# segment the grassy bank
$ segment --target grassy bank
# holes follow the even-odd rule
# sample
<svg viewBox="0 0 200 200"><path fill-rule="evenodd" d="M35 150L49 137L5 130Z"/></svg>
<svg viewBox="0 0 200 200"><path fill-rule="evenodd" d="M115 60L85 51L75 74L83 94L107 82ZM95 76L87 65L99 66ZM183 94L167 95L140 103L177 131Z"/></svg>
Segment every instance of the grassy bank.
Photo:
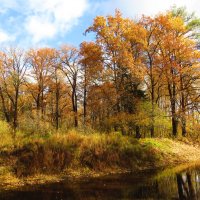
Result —
<svg viewBox="0 0 200 200"><path fill-rule="evenodd" d="M93 176L109 173L123 172L132 170L134 171L146 169L171 166L182 163L196 161L200 159L200 148L191 144L186 140L183 141L167 139L168 138L143 139L137 140L130 136L123 136L119 133L103 134L96 133L90 134L79 133L75 131L71 131L65 134L57 134L40 137L36 135L32 137L20 137L16 138L15 143L11 143L10 140L1 144L0 165L0 177L1 187L14 187L26 184L42 183L52 181L56 181L65 176L70 177Z"/></svg>

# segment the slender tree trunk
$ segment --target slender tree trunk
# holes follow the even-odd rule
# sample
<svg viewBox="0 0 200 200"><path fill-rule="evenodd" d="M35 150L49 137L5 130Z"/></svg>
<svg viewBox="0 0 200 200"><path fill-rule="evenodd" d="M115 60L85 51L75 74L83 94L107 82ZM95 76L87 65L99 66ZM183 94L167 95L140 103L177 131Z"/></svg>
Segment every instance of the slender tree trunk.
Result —
<svg viewBox="0 0 200 200"><path fill-rule="evenodd" d="M77 99L77 95L75 91L75 127L78 127L78 110Z"/></svg>
<svg viewBox="0 0 200 200"><path fill-rule="evenodd" d="M73 87L72 95L71 100L72 98L72 104L74 116L74 127L78 127L78 115L77 102L76 87Z"/></svg>
<svg viewBox="0 0 200 200"><path fill-rule="evenodd" d="M176 110L175 106L174 101L171 106L172 112L172 132L173 136L177 136L177 125L178 125L176 117L176 112L175 108Z"/></svg>
<svg viewBox="0 0 200 200"><path fill-rule="evenodd" d="M186 115L185 117L186 113L185 101L185 97L183 89L183 81L181 76L180 80L181 88L181 114L182 128L182 136L183 136L185 137L187 133L186 132Z"/></svg>
<svg viewBox="0 0 200 200"><path fill-rule="evenodd" d="M7 122L10 122L10 117L8 111L7 111L4 97L1 87L0 88L0 95L2 103L3 112L5 116Z"/></svg>
<svg viewBox="0 0 200 200"><path fill-rule="evenodd" d="M182 114L181 118L182 122L182 136L184 136L185 137L187 133L186 130L186 123L185 110L185 106L184 104L183 106L184 102L182 102Z"/></svg>
<svg viewBox="0 0 200 200"><path fill-rule="evenodd" d="M173 114L172 119L172 132L173 136L177 136L177 121L175 116L174 115L173 113L172 116Z"/></svg>
<svg viewBox="0 0 200 200"><path fill-rule="evenodd" d="M178 125L176 113L176 88L175 83L173 83L172 92L173 96L172 97L172 116L173 120L172 121L173 135L176 136L177 136L177 125Z"/></svg>
<svg viewBox="0 0 200 200"><path fill-rule="evenodd" d="M39 110L40 108L40 94L38 94L36 100L36 109Z"/></svg>
<svg viewBox="0 0 200 200"><path fill-rule="evenodd" d="M41 97L41 115L43 116L41 116L43 120L44 118L44 92L42 90Z"/></svg>
<svg viewBox="0 0 200 200"><path fill-rule="evenodd" d="M176 113L176 87L174 82L171 87L170 83L168 83L168 88L170 99L171 108L172 122L172 134L173 136L177 136L177 125L178 125Z"/></svg>
<svg viewBox="0 0 200 200"><path fill-rule="evenodd" d="M138 126L137 125L135 130L136 132L136 138L139 138L137 139L141 138L140 127Z"/></svg>
<svg viewBox="0 0 200 200"><path fill-rule="evenodd" d="M86 89L84 89L84 94L83 107L84 111L82 112L84 112L83 116L84 114L83 118L84 116L84 122L83 122L85 126L86 124L87 110L87 106L86 93Z"/></svg>
<svg viewBox="0 0 200 200"><path fill-rule="evenodd" d="M59 90L59 83L56 83L56 109L55 113L56 121L56 128L58 131L59 125L59 95L60 97Z"/></svg>
<svg viewBox="0 0 200 200"><path fill-rule="evenodd" d="M189 191L189 198L192 199L190 200L195 199L195 190L192 182L192 178L190 173L188 172L186 173L188 185Z"/></svg>
<svg viewBox="0 0 200 200"><path fill-rule="evenodd" d="M155 103L154 105L155 101L155 90L154 88L155 86L153 74L153 64L152 59L149 53L148 53L150 65L150 71L151 87L151 102L152 106L151 115L151 127L150 129L151 137L154 137L155 133L154 132L154 124L155 122L154 115Z"/></svg>
<svg viewBox="0 0 200 200"><path fill-rule="evenodd" d="M181 174L177 174L176 176L177 178L177 182L179 197L179 199L183 200L187 198L186 197L184 194L182 182L183 184L183 182Z"/></svg>
<svg viewBox="0 0 200 200"><path fill-rule="evenodd" d="M37 129L39 129L40 123L40 114L41 116L40 109L40 94L38 94L36 100L36 112L37 116L36 117Z"/></svg>
<svg viewBox="0 0 200 200"><path fill-rule="evenodd" d="M186 120L184 116L183 115L182 124L182 136L186 137L187 132L186 129Z"/></svg>
<svg viewBox="0 0 200 200"><path fill-rule="evenodd" d="M151 126L150 130L151 134L151 137L154 137L155 134L154 131L155 133L154 128L155 121L154 116L155 105L154 100L155 102L154 95L154 82L152 79L152 86L151 91L152 89L151 94L151 102L152 106L151 115Z"/></svg>
<svg viewBox="0 0 200 200"><path fill-rule="evenodd" d="M84 95L83 99L84 97L83 102L83 110L84 108L83 113L84 111L83 115L83 119L84 117L83 122L85 126L86 124L87 110L87 85L86 80L87 82L86 71L86 66L85 69L85 73L84 77L85 75L84 80Z"/></svg>
<svg viewBox="0 0 200 200"><path fill-rule="evenodd" d="M18 102L19 90L17 87L15 97L14 110L13 121L14 133L15 133L18 126Z"/></svg>

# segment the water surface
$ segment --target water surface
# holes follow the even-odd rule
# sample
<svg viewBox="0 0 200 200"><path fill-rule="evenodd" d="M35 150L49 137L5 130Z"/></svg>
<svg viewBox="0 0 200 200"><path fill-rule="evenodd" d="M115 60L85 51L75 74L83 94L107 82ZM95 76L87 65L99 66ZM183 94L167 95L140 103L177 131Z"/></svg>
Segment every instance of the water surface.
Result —
<svg viewBox="0 0 200 200"><path fill-rule="evenodd" d="M169 170L149 171L145 171L138 173L130 173L114 175L109 175L98 178L90 178L79 180L72 181L66 180L59 183L37 186L27 186L20 189L21 190L14 191L0 192L0 199L5 200L75 200L115 200L146 199L187 199L196 200L200 199L200 164L199 166L195 166L185 169L179 170L175 169Z"/></svg>

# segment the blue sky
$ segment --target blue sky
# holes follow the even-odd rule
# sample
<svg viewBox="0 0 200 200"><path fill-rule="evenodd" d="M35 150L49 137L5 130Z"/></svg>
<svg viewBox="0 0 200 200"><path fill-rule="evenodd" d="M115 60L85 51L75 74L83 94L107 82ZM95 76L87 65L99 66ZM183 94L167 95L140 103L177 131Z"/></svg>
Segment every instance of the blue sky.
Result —
<svg viewBox="0 0 200 200"><path fill-rule="evenodd" d="M50 47L57 47L63 44L69 44L77 46L84 40L90 40L94 37L90 34L84 37L83 33L87 27L91 25L94 17L98 15L104 15L113 14L116 8L121 10L125 17L138 18L141 14L152 15L166 10L174 5L181 6L185 6L190 12L195 11L198 17L200 14L200 0L0 0L0 47L13 46L17 46L22 48L39 47L47 46Z"/></svg>

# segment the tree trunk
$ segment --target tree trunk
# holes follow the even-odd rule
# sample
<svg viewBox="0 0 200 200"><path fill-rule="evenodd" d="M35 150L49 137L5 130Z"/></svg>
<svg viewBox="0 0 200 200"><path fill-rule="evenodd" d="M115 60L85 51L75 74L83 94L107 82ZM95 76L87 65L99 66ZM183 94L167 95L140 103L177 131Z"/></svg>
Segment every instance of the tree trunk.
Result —
<svg viewBox="0 0 200 200"><path fill-rule="evenodd" d="M154 129L154 124L152 124L150 129L151 137L152 138L153 138L155 134L153 133L155 132Z"/></svg>
<svg viewBox="0 0 200 200"><path fill-rule="evenodd" d="M10 121L10 116L6 108L6 106L4 97L1 87L0 89L0 93L2 104L3 112L7 122L9 123Z"/></svg>
<svg viewBox="0 0 200 200"><path fill-rule="evenodd" d="M86 121L87 111L87 87L86 80L87 82L86 77L86 70L85 68L85 73L84 88L84 95L83 99L84 97L83 102L83 113L84 111L83 116L83 121L84 125L86 125Z"/></svg>
<svg viewBox="0 0 200 200"><path fill-rule="evenodd" d="M149 55L150 67L150 71L151 87L151 102L152 106L151 115L151 127L150 129L151 137L154 137L155 133L154 132L154 122L155 124L154 116L154 108L155 104L154 106L155 100L155 93L154 88L155 86L153 74L153 64L150 54L147 55Z"/></svg>
<svg viewBox="0 0 200 200"><path fill-rule="evenodd" d="M172 87L170 83L168 83L168 88L170 99L171 108L172 122L172 134L173 136L177 136L177 127L178 123L176 113L176 87L174 81L172 84Z"/></svg>
<svg viewBox="0 0 200 200"><path fill-rule="evenodd" d="M155 106L154 101L154 90L152 86L152 102L150 103L152 103L151 118L151 126L150 131L152 139L155 135L155 131L154 126L155 122L154 115Z"/></svg>
<svg viewBox="0 0 200 200"><path fill-rule="evenodd" d="M36 112L37 116L36 117L37 129L39 129L40 125L40 114L41 116L40 109L40 94L38 94L36 100Z"/></svg>
<svg viewBox="0 0 200 200"><path fill-rule="evenodd" d="M44 92L42 90L41 97L41 116L43 120L44 118Z"/></svg>
<svg viewBox="0 0 200 200"><path fill-rule="evenodd" d="M182 118L182 136L185 137L186 137L187 132L186 129L186 120L184 116Z"/></svg>
<svg viewBox="0 0 200 200"><path fill-rule="evenodd" d="M183 85L183 79L184 78L180 77L180 81L181 87L180 85L181 93L181 114L182 130L182 136L183 136L185 137L187 133L186 132L186 115L185 117L186 113L185 98L184 92L183 89L184 88Z"/></svg>
<svg viewBox="0 0 200 200"><path fill-rule="evenodd" d="M77 95L75 91L75 127L78 127L78 110L77 99Z"/></svg>
<svg viewBox="0 0 200 200"><path fill-rule="evenodd" d="M195 199L195 190L193 186L191 174L188 172L186 173L188 185L189 191L189 198L191 199Z"/></svg>
<svg viewBox="0 0 200 200"><path fill-rule="evenodd" d="M173 111L172 114L172 132L173 136L177 136L177 120L175 115Z"/></svg>
<svg viewBox="0 0 200 200"><path fill-rule="evenodd" d="M56 83L56 107L55 111L56 125L56 130L58 130L59 126L59 83Z"/></svg>
<svg viewBox="0 0 200 200"><path fill-rule="evenodd" d="M135 130L136 132L136 138L139 138L137 139L141 138L140 129L139 125L138 127L137 125Z"/></svg>
<svg viewBox="0 0 200 200"><path fill-rule="evenodd" d="M187 198L186 197L185 194L184 196L183 185L182 186L183 182L181 174L177 174L176 176L177 178L177 182L179 197L179 199L183 200Z"/></svg>
<svg viewBox="0 0 200 200"><path fill-rule="evenodd" d="M15 97L14 108L13 123L14 133L15 133L18 126L18 102L19 90L17 87Z"/></svg>
<svg viewBox="0 0 200 200"><path fill-rule="evenodd" d="M72 93L72 98L71 96L72 101L72 105L74 117L74 127L78 127L78 116L77 101L76 89L74 86Z"/></svg>

